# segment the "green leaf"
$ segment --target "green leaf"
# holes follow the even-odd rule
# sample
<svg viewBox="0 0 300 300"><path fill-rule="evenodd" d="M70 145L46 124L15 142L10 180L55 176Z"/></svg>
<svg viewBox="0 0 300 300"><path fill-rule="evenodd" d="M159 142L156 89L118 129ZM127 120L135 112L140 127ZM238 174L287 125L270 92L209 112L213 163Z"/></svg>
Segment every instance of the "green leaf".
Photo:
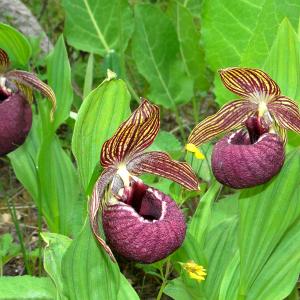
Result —
<svg viewBox="0 0 300 300"><path fill-rule="evenodd" d="M67 53L64 41L63 36L60 36L53 50L47 59L47 74L48 84L51 86L55 93L57 102L57 108L54 115L54 125L53 123L54 130L58 128L61 123L66 120L69 116L70 110L73 100L73 93L71 81L71 71Z"/></svg>
<svg viewBox="0 0 300 300"><path fill-rule="evenodd" d="M95 239L91 231L89 222L86 222L80 234L71 244L63 258L62 265L62 270L64 285L64 293L67 299L87 299L91 300L106 299L116 299L120 288L120 272L117 264L112 262L110 258L104 250L99 245Z"/></svg>
<svg viewBox="0 0 300 300"><path fill-rule="evenodd" d="M0 277L0 299L7 300L38 300L42 299L47 300L56 300L56 294L54 286L49 278L39 278L31 276L8 276L6 277Z"/></svg>
<svg viewBox="0 0 300 300"><path fill-rule="evenodd" d="M262 281L265 285L262 291L268 286L269 289L274 289L274 293L287 295L292 289L296 279L295 274L299 273L299 258L293 257L295 249L300 247L299 238L294 238L292 242L288 237L295 229L290 227L300 218L299 182L300 162L300 156L298 151L293 151L289 156L283 168L277 177L267 184L243 191L240 195L239 206L240 221L239 238L239 244L241 260L241 273L239 294L247 296L252 299L257 299L259 287L262 288ZM284 276L289 277L280 284L279 276L282 280ZM297 263L291 264L292 259L296 259ZM289 280L289 284L286 288L284 285ZM287 248L288 244L291 248L290 253ZM278 274L273 271L277 270ZM287 268L286 271L281 270Z"/></svg>
<svg viewBox="0 0 300 300"><path fill-rule="evenodd" d="M40 148L41 144L41 124L39 119L37 116L33 116L33 122L32 127L28 136L24 144L8 155L12 165L17 178L22 184L29 193L37 205L38 201L38 195L37 172L37 160L38 152Z"/></svg>
<svg viewBox="0 0 300 300"><path fill-rule="evenodd" d="M120 274L120 288L118 293L117 300L138 300L140 299L138 295L126 278L123 274Z"/></svg>
<svg viewBox="0 0 300 300"><path fill-rule="evenodd" d="M263 68L278 84L283 94L292 98L296 100L300 105L300 44L298 36L296 32L287 18L285 18L280 25L277 34L269 54L264 64Z"/></svg>
<svg viewBox="0 0 300 300"><path fill-rule="evenodd" d="M200 43L200 33L197 29L194 22L193 16L186 7L182 5L178 2L174 2L173 9L173 13L175 21L175 26L180 47L180 55L183 62L186 73L194 82L194 88L202 90L207 90L209 86L206 74L206 68L204 58L204 50Z"/></svg>
<svg viewBox="0 0 300 300"><path fill-rule="evenodd" d="M4 49L8 54L10 59L13 63L23 65L23 66L27 64L29 59L31 55L31 47L27 39L18 31L12 27L6 24L0 23L0 48Z"/></svg>
<svg viewBox="0 0 300 300"><path fill-rule="evenodd" d="M128 116L129 112L130 95L124 82L120 80L113 79L109 81L105 81L93 91L88 96L84 101L78 113L78 118L75 124L72 143L72 149L77 161L79 172L84 189L86 190L92 177L94 171L97 164L99 164L101 147L106 140L111 137L122 121Z"/></svg>
<svg viewBox="0 0 300 300"><path fill-rule="evenodd" d="M203 245L207 235L207 229L209 225L209 220L211 219L212 209L213 204L219 193L221 186L216 180L209 189L201 199L193 216L188 228L188 232L195 237L200 246Z"/></svg>
<svg viewBox="0 0 300 300"><path fill-rule="evenodd" d="M206 50L206 54L207 60L212 69L215 71L219 68L237 66L242 62L248 66L258 66L262 64L267 56L277 32L278 26L284 17L288 17L296 28L298 24L300 4L298 0L271 0L261 1L257 0L253 1L241 1L237 3L235 0L224 1L220 0L213 0L211 1L205 1L202 12L203 19L202 34Z"/></svg>
<svg viewBox="0 0 300 300"><path fill-rule="evenodd" d="M86 98L88 94L92 91L93 81L93 77L94 59L94 55L91 53L89 56L87 65L86 70L84 83L83 94L83 98Z"/></svg>
<svg viewBox="0 0 300 300"><path fill-rule="evenodd" d="M40 234L43 239L47 244L44 250L44 268L55 284L57 292L57 299L62 300L68 299L63 296L63 287L62 270L61 265L63 256L70 245L72 240L67 237L63 235L53 233L45 232Z"/></svg>
<svg viewBox="0 0 300 300"><path fill-rule="evenodd" d="M76 234L83 224L84 206L84 199L79 196L79 186L77 173L69 156L63 150L57 137L51 137L49 138L45 138L41 147L38 162L38 173L40 188L39 200L41 203L43 214L51 231L67 235Z"/></svg>
<svg viewBox="0 0 300 300"><path fill-rule="evenodd" d="M64 0L62 2L66 15L66 19L64 32L69 44L80 50L99 54L103 56L111 50L114 49L122 52L126 49L133 30L133 18L131 9L127 0Z"/></svg>
<svg viewBox="0 0 300 300"><path fill-rule="evenodd" d="M149 5L140 4L135 6L135 23L136 25L132 43L133 56L136 62L139 71L146 79L150 85L150 93L148 96L154 103L162 105L167 108L175 108L177 104L184 103L190 100L192 96L192 82L185 74L184 68L183 64L178 61L177 56L179 49L179 44L177 39L176 32L171 22L168 18L159 8Z"/></svg>
<svg viewBox="0 0 300 300"><path fill-rule="evenodd" d="M163 131L161 130L158 134L153 143L147 150L148 151L161 151L166 152L171 155L174 159L178 159L181 155L182 151L182 146L178 139L171 133L169 132Z"/></svg>

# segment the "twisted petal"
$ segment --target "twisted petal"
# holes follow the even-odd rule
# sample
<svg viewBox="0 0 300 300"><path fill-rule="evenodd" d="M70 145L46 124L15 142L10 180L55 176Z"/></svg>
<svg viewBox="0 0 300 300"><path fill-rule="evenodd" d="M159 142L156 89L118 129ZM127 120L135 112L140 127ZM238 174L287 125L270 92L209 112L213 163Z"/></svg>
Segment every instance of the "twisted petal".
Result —
<svg viewBox="0 0 300 300"><path fill-rule="evenodd" d="M278 124L283 128L292 130L298 133L300 133L300 115L299 108L297 104L297 103L285 96L280 96L275 99L268 104L268 108L270 112L275 119Z"/></svg>
<svg viewBox="0 0 300 300"><path fill-rule="evenodd" d="M0 48L0 74L3 74L7 69L9 65L9 58L7 54L4 50Z"/></svg>
<svg viewBox="0 0 300 300"><path fill-rule="evenodd" d="M128 171L133 173L139 175L143 173L149 173L161 176L176 182L180 184L186 188L192 190L199 190L199 183L196 177L191 168L188 164L181 162L176 161L171 159L169 155L163 152L153 151L139 154L134 157L127 165Z"/></svg>
<svg viewBox="0 0 300 300"><path fill-rule="evenodd" d="M93 232L98 241L108 254L115 263L115 259L113 254L111 250L102 238L99 231L98 222L98 212L100 208L102 209L101 201L102 201L104 194L106 186L111 182L116 172L116 170L112 168L109 168L104 170L100 177L97 181L94 187L94 189L91 198L89 202L89 214L90 222L92 229Z"/></svg>
<svg viewBox="0 0 300 300"><path fill-rule="evenodd" d="M193 145L198 146L204 143L223 132L227 132L242 125L246 120L249 116L255 114L258 106L244 99L231 102L225 105L215 114L206 118L195 127L189 136L188 143L195 144Z"/></svg>
<svg viewBox="0 0 300 300"><path fill-rule="evenodd" d="M42 81L35 75L29 72L18 70L14 70L7 73L6 76L8 78L15 81L20 89L24 92L25 96L28 95L28 88L32 88L40 92L51 101L52 105L51 115L51 119L53 119L53 116L56 109L56 98L54 93L50 86L49 86Z"/></svg>
<svg viewBox="0 0 300 300"><path fill-rule="evenodd" d="M243 97L247 97L251 94L255 94L257 93L261 94L279 96L281 92L280 93L280 89L276 83L269 75L262 71L258 69L244 68L228 68L219 70L219 74L224 85L232 92Z"/></svg>
<svg viewBox="0 0 300 300"><path fill-rule="evenodd" d="M121 124L114 136L105 142L102 148L101 155L101 164L105 167L111 166L123 161L124 159L142 151L152 143L158 133L160 124L159 115L159 107L152 105L148 100L144 99L140 105L125 122Z"/></svg>

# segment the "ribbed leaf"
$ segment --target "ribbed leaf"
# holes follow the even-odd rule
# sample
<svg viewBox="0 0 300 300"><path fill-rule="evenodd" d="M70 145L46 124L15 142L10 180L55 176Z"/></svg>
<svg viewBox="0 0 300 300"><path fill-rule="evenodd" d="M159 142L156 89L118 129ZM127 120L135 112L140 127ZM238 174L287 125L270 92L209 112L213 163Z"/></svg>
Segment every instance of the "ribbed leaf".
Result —
<svg viewBox="0 0 300 300"><path fill-rule="evenodd" d="M177 60L177 54L179 51L179 45L177 39L176 32L170 20L163 14L159 8L149 5L140 4L135 6L135 31L133 37L133 55L139 71L146 79L150 85L150 93L148 96L150 100L167 108L174 108L176 104L183 103L189 101L192 95L192 81L188 79L184 72L184 66Z"/></svg>
<svg viewBox="0 0 300 300"><path fill-rule="evenodd" d="M0 23L0 48L4 49L7 53L11 62L21 65L26 65L31 55L31 47L27 39L18 31L12 27L6 24Z"/></svg>
<svg viewBox="0 0 300 300"><path fill-rule="evenodd" d="M39 200L41 204L43 213L46 219L49 228L52 232L61 233L67 235L76 235L81 227L82 226L85 212L84 207L84 198L79 196L80 191L77 173L69 156L63 150L57 137L50 137L43 140L38 160L38 174L40 189Z"/></svg>
<svg viewBox="0 0 300 300"><path fill-rule="evenodd" d="M120 288L118 293L117 300L138 300L140 299L137 293L136 292L127 280L125 276L122 274L120 274Z"/></svg>
<svg viewBox="0 0 300 300"><path fill-rule="evenodd" d="M120 124L129 115L129 108L130 96L125 84L122 80L117 80L113 79L109 81L105 81L92 92L88 96L84 101L79 111L77 120L75 125L72 143L72 149L77 161L82 184L85 190L87 189L95 168L100 162L100 153L103 143L112 136Z"/></svg>
<svg viewBox="0 0 300 300"><path fill-rule="evenodd" d="M127 47L128 42L133 30L133 25L132 12L127 0L63 0L63 6L66 14L65 35L69 44L80 50L99 54L103 56L111 49L115 49L119 51L124 51Z"/></svg>
<svg viewBox="0 0 300 300"><path fill-rule="evenodd" d="M63 295L63 289L62 270L61 266L62 258L72 241L72 240L67 237L63 235L56 234L47 232L41 233L42 239L46 242L46 246L44 252L44 267L46 271L53 281L55 285L57 293L57 299L60 300L67 300Z"/></svg>
<svg viewBox="0 0 300 300"><path fill-rule="evenodd" d="M290 265L291 256L294 247L300 247L298 239L294 239L294 244L291 250L291 254L286 249L289 242L286 240L294 223L300 216L300 205L298 189L299 182L300 162L299 152L295 151L287 160L284 167L276 178L269 184L246 190L241 193L239 203L240 218L239 241L241 260L241 273L239 294L253 299L257 299L259 294L256 285L261 286L262 282L274 289L279 295L284 286L277 279L279 275L290 277L285 279L291 283L289 292L285 287L286 297L291 290L296 279L295 274L300 271L298 264ZM284 264L290 264L286 272L280 273ZM278 273L273 271L278 269Z"/></svg>
<svg viewBox="0 0 300 300"><path fill-rule="evenodd" d="M71 81L71 71L67 53L64 41L63 36L60 36L53 50L50 54L47 59L47 74L48 84L51 86L55 93L57 102L57 108L54 117L54 122L53 126L54 130L59 127L60 124L68 118L70 110L73 100L73 93Z"/></svg>
<svg viewBox="0 0 300 300"><path fill-rule="evenodd" d="M200 43L200 34L195 25L193 16L190 12L186 6L182 5L178 2L173 2L172 12L175 24L177 35L179 41L180 51L181 58L185 68L187 74L194 82L194 86L196 89L205 90L209 87L207 77L205 71L204 50Z"/></svg>
<svg viewBox="0 0 300 300"><path fill-rule="evenodd" d="M42 299L47 300L56 300L56 292L53 284L49 278L39 278L31 276L8 276L6 277L0 277L0 299L7 300L38 300Z"/></svg>
<svg viewBox="0 0 300 300"><path fill-rule="evenodd" d="M98 247L98 244L91 231L89 222L86 222L80 234L72 243L63 257L62 266L64 289L65 296L69 299L87 299L91 300L106 299L117 299L120 286L120 272L117 264L112 262L109 257L103 249Z"/></svg>

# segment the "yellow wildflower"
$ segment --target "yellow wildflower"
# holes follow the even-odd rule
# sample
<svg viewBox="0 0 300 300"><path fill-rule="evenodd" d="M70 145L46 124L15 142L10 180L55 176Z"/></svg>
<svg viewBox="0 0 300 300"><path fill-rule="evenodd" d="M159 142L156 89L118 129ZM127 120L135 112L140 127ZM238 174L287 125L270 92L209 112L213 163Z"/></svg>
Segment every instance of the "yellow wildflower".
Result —
<svg viewBox="0 0 300 300"><path fill-rule="evenodd" d="M203 266L199 265L193 261L191 260L186 263L182 263L182 268L186 270L188 274L191 278L196 280L199 282L204 281L205 279L206 274L207 276L206 270Z"/></svg>
<svg viewBox="0 0 300 300"><path fill-rule="evenodd" d="M187 145L186 143L185 149L190 152L194 153L194 154L197 159L201 159L201 160L205 159L205 157L201 151L193 144L192 143L188 143Z"/></svg>

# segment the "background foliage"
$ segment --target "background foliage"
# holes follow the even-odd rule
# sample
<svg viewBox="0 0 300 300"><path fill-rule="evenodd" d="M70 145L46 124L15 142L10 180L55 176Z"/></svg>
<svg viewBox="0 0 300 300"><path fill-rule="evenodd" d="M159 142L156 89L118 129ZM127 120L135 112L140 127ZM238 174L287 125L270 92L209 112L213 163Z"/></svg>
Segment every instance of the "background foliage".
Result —
<svg viewBox="0 0 300 300"><path fill-rule="evenodd" d="M9 208L16 227L16 234L0 236L0 299L143 299L156 296L159 300L163 293L174 299L240 300L245 299L267 300L298 299L297 284L300 268L300 223L299 174L300 168L299 137L290 133L287 148L287 158L283 170L267 184L240 191L224 188L214 180L210 170L211 143L202 147L207 159L199 162L189 154L184 157L183 146L189 133L196 123L214 112L219 106L236 97L224 88L217 73L217 69L235 66L259 67L269 73L278 83L283 93L300 103L300 53L299 30L300 4L298 0L275 0L253 1L215 0L150 1L134 0L64 0L60 3L56 1L25 1L54 43L53 49L47 55L40 52L39 42L6 24L0 24L0 47L7 51L14 67L33 70L54 89L57 97L57 109L53 124L49 120L49 104L38 97L34 107L34 122L27 142L0 163L6 167L10 162L17 179L23 185L37 209L38 240L35 246L38 253L33 255L16 214L12 188L6 182L7 172L1 179L1 203ZM150 265L143 265L127 262L119 257L119 265L113 264L95 241L86 220L88 196L100 172L99 155L103 143L138 104L140 96L147 97L161 108L162 128L152 148L156 150L167 151L176 159L185 158L203 181L201 193L185 192L177 185L166 180L148 176L142 177L146 182L172 196L185 212L188 223L187 235L183 246L166 260ZM189 278L178 263L192 260L206 267L208 275L204 282L199 283ZM2 276L9 261L21 255L25 268L21 277ZM118 78L107 78L107 68L116 73Z"/></svg>

